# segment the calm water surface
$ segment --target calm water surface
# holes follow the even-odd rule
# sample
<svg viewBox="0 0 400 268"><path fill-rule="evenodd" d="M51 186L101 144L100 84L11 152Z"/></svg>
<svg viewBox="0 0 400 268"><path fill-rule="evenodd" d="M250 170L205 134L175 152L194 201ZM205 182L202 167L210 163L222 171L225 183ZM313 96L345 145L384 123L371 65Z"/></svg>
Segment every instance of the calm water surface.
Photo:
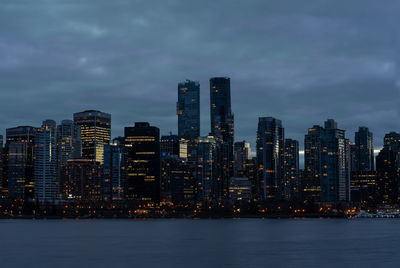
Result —
<svg viewBox="0 0 400 268"><path fill-rule="evenodd" d="M372 267L400 267L400 219L366 219L354 220L332 219L276 220L250 219L202 220L183 220L174 219L168 220L0 220L0 267L156 267Z"/></svg>

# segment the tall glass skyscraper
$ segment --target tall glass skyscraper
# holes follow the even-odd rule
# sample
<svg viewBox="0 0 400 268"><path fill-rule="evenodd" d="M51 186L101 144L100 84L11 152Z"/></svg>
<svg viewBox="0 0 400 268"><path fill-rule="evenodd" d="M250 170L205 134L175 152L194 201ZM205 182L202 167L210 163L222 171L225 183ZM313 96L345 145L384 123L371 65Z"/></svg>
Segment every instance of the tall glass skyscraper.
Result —
<svg viewBox="0 0 400 268"><path fill-rule="evenodd" d="M299 176L299 144L297 140L289 139L285 139L284 148L284 183L285 187L284 192L284 198L287 200L297 199L299 196L300 185Z"/></svg>
<svg viewBox="0 0 400 268"><path fill-rule="evenodd" d="M125 156L126 179L125 188L125 196L130 201L134 201L155 203L159 203L160 199L160 170L161 166L160 149L160 137L159 128L152 126L146 122L136 122L134 127L125 127L125 131L124 142L126 155Z"/></svg>
<svg viewBox="0 0 400 268"><path fill-rule="evenodd" d="M373 135L367 127L359 127L359 131L355 133L355 146L354 167L351 169L354 171L374 171L374 156L373 139Z"/></svg>
<svg viewBox="0 0 400 268"><path fill-rule="evenodd" d="M215 139L211 136L207 136L205 137L200 137L198 145L198 156L196 174L196 183L197 199L202 202L211 202L214 198L218 191L218 187L215 164L216 143Z"/></svg>
<svg viewBox="0 0 400 268"><path fill-rule="evenodd" d="M53 202L56 200L58 192L58 186L56 178L56 169L57 165L56 160L56 122L52 120L47 120L43 122L42 127L36 130L35 138L34 161L35 198L41 203Z"/></svg>
<svg viewBox="0 0 400 268"><path fill-rule="evenodd" d="M216 140L217 151L216 162L218 172L218 180L219 184L218 189L218 198L221 199L228 196L229 192L229 181L233 174L233 168L234 160L233 156L234 136L234 116L231 109L231 95L230 78L224 77L215 77L210 79L210 98L211 134Z"/></svg>
<svg viewBox="0 0 400 268"><path fill-rule="evenodd" d="M259 120L257 134L257 163L259 172L260 186L261 192L264 200L280 200L284 197L283 193L285 185L284 182L284 131L281 120L271 117L261 117Z"/></svg>
<svg viewBox="0 0 400 268"><path fill-rule="evenodd" d="M34 152L36 128L31 126L18 126L20 127L6 129L7 173L9 194L9 198L17 200L25 199L26 200L34 198Z"/></svg>
<svg viewBox="0 0 400 268"><path fill-rule="evenodd" d="M234 176L237 177L239 176L239 173L243 173L244 169L244 166L247 160L251 159L251 152L250 143L249 143L245 141L240 141L242 142L235 142L234 145Z"/></svg>
<svg viewBox="0 0 400 268"><path fill-rule="evenodd" d="M180 139L185 139L192 140L197 139L200 135L200 84L196 81L187 80L178 84L178 100L177 104L178 126L178 135Z"/></svg>
<svg viewBox="0 0 400 268"><path fill-rule="evenodd" d="M86 159L91 159L103 164L104 152L104 146L109 144L111 137L111 115L103 112L92 110L82 112L74 114L74 123L80 126L81 130L82 153L82 157Z"/></svg>
<svg viewBox="0 0 400 268"><path fill-rule="evenodd" d="M322 148L321 160L322 162L322 173L320 178L321 192L321 202L331 202L350 201L350 153L349 140L345 138L345 131L337 128L337 123L332 119L328 119L325 123L325 127L321 138Z"/></svg>

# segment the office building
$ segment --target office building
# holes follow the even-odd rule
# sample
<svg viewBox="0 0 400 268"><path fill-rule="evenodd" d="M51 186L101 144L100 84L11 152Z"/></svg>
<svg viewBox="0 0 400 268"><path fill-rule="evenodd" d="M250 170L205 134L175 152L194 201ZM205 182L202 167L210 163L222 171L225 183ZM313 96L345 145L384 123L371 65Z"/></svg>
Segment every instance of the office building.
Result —
<svg viewBox="0 0 400 268"><path fill-rule="evenodd" d="M81 139L82 147L82 158L94 160L102 164L104 155L104 146L110 143L111 135L111 115L103 112L92 110L76 113L74 115L74 124L80 126Z"/></svg>
<svg viewBox="0 0 400 268"><path fill-rule="evenodd" d="M299 145L298 141L291 139L285 139L284 146L284 172L283 177L284 175L284 199L289 200L294 200L299 199L300 188L299 173Z"/></svg>
<svg viewBox="0 0 400 268"><path fill-rule="evenodd" d="M218 190L219 185L217 181L216 158L216 142L213 136L209 136L199 137L198 148L197 166L196 173L196 186L197 200L203 202L211 202L218 197L219 189Z"/></svg>
<svg viewBox="0 0 400 268"><path fill-rule="evenodd" d="M58 191L58 184L56 176L57 161L56 154L56 122L52 120L45 120L41 127L36 129L35 137L34 158L34 181L35 199L40 203L52 203L57 199Z"/></svg>
<svg viewBox="0 0 400 268"><path fill-rule="evenodd" d="M251 186L251 182L247 178L241 177L242 178L237 178L233 177L230 181L229 192L229 196L231 201L235 203L243 203L250 202L252 198Z"/></svg>
<svg viewBox="0 0 400 268"><path fill-rule="evenodd" d="M103 200L108 204L120 206L125 198L124 192L125 182L125 147L115 138L112 143L108 145L105 145L104 150L103 178L102 189L103 187Z"/></svg>
<svg viewBox="0 0 400 268"><path fill-rule="evenodd" d="M278 201L284 199L284 190L285 186L284 181L284 131L281 120L271 117L261 117L259 120L257 134L257 162L259 174L261 192L264 200L273 200Z"/></svg>
<svg viewBox="0 0 400 268"><path fill-rule="evenodd" d="M234 145L234 176L237 177L239 173L244 171L244 165L247 160L251 159L251 152L250 143L249 143L245 141L240 141L242 142L235 142Z"/></svg>
<svg viewBox="0 0 400 268"><path fill-rule="evenodd" d="M374 171L374 154L373 139L373 135L367 127L359 127L359 131L355 133L355 146L354 165L352 169L354 171Z"/></svg>
<svg viewBox="0 0 400 268"><path fill-rule="evenodd" d="M12 200L19 200L17 201L26 200L33 200L34 196L34 152L36 128L29 126L20 126L18 127L6 129L7 172L9 197Z"/></svg>
<svg viewBox="0 0 400 268"><path fill-rule="evenodd" d="M160 170L161 166L160 149L160 136L158 127L151 126L146 122L136 122L134 127L125 127L124 145L125 145L125 162L126 173L125 196L130 201L135 201L153 203L159 203L160 199Z"/></svg>
<svg viewBox="0 0 400 268"><path fill-rule="evenodd" d="M231 107L231 95L230 78L224 77L215 77L210 79L210 102L211 104L210 109L211 135L215 138L217 147L216 162L216 166L218 178L217 195L219 199L225 199L228 195L229 180L233 175L233 167L234 161L233 157L234 135L234 116Z"/></svg>

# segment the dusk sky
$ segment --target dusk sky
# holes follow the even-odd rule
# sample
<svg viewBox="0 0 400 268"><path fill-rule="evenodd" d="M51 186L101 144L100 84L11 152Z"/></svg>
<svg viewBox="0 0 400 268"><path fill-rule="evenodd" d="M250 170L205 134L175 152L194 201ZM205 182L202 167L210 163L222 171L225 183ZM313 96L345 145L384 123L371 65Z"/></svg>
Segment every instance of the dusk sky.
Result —
<svg viewBox="0 0 400 268"><path fill-rule="evenodd" d="M178 82L188 79L199 81L201 86L201 134L209 134L209 78L216 76L227 76L231 78L232 108L235 115L236 140L248 140L254 149L258 116L273 116L283 121L286 137L299 140L302 149L307 128L323 123L327 118L334 118L350 139L354 141L354 133L359 126L368 126L374 134L376 149L382 146L384 133L400 130L399 115L400 79L398 66L400 42L399 20L400 0L354 0L350 1L332 0L287 1L283 0L164 1L100 0L91 1L73 0L63 1L51 0L2 0L0 7L0 86L1 94L0 133L5 134L5 128L21 125L40 126L43 119L71 119L74 112L95 108L112 114L112 136L122 135L124 126L132 125L136 121L147 121L161 129L161 134L177 133L176 99Z"/></svg>

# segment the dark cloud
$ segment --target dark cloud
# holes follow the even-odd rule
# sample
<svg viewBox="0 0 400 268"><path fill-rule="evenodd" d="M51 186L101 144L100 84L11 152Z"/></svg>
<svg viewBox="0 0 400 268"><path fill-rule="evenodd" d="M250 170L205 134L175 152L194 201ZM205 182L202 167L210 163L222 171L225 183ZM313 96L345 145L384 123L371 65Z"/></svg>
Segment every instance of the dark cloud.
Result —
<svg viewBox="0 0 400 268"><path fill-rule="evenodd" d="M175 109L178 82L187 78L200 81L202 93L202 132L205 136L209 131L209 78L215 76L229 76L232 80L232 97L237 140L247 139L254 145L258 116L273 116L283 120L287 137L298 139L302 145L307 128L315 124L322 124L326 118L335 118L351 139L359 125L369 126L374 133L376 147L381 147L384 134L390 131L399 131L399 59L397 50L399 46L398 15L400 4L397 0L387 0L383 3L375 0L334 1L322 0L298 1L227 1L131 1L125 0L67 1L20 1L4 0L0 6L0 79L1 101L0 125L3 133L5 128L23 124L39 126L43 119L51 118L58 121L72 117L72 113L86 109L98 109L113 114L113 136L122 135L123 127L137 121L148 121L161 128L162 133L177 132Z"/></svg>

